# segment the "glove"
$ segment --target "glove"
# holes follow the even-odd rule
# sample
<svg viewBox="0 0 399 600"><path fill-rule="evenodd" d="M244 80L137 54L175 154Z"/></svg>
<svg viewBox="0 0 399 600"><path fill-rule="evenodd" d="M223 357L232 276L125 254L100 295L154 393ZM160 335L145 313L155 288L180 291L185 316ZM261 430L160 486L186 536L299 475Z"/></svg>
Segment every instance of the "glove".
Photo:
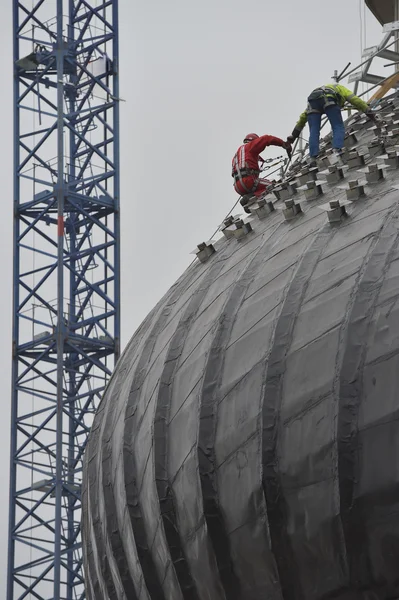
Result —
<svg viewBox="0 0 399 600"><path fill-rule="evenodd" d="M298 129L295 127L292 132L291 137L290 135L287 139L287 142L292 143L297 139L300 137L301 131L302 130Z"/></svg>
<svg viewBox="0 0 399 600"><path fill-rule="evenodd" d="M289 158L291 158L292 154L292 148L291 144L287 139L287 141L284 146L284 148L286 151Z"/></svg>

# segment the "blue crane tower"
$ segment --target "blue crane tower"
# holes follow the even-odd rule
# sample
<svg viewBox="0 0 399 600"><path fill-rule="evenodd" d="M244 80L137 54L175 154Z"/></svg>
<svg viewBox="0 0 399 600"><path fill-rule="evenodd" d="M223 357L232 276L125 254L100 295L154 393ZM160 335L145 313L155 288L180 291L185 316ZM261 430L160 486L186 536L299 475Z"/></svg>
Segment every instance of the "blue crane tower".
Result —
<svg viewBox="0 0 399 600"><path fill-rule="evenodd" d="M119 150L118 31L118 0L13 0L14 62L14 233L11 452L7 599L81 599L85 597L80 528L81 508L82 457L94 414L119 354L120 337Z"/></svg>

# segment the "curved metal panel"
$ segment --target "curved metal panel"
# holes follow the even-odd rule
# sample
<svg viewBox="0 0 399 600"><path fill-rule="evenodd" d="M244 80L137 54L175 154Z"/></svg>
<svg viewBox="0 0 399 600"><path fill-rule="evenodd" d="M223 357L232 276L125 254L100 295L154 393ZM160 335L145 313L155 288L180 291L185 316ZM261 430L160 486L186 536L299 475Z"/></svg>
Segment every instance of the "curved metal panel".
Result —
<svg viewBox="0 0 399 600"><path fill-rule="evenodd" d="M397 517L399 474L397 466L399 407L397 399L399 364L399 190L399 168L391 167L384 178L365 186L365 195L346 207L349 215L331 224L321 206L333 200L346 201L345 183L365 175L346 168L339 185L323 183L324 195L312 201L297 193L303 212L287 222L279 209L262 219L251 218L252 231L240 239L221 239L215 243L216 252L204 263L195 262L169 291L132 338L115 371L94 422L86 454L83 523L88 597L103 600L130 598L142 600L326 600L385 600L399 597L399 527ZM374 135L368 123L360 123L354 142L370 164L368 145ZM395 102L383 100L383 110L398 112ZM275 208L286 208L280 200Z"/></svg>

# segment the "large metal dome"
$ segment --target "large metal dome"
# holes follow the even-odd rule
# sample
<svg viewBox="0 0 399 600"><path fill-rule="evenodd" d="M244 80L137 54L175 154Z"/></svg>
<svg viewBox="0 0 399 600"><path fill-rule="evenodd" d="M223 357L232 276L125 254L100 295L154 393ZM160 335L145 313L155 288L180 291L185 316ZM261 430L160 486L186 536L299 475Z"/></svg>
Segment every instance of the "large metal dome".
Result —
<svg viewBox="0 0 399 600"><path fill-rule="evenodd" d="M335 169L315 171L298 173L297 184L305 183L306 190L284 185L274 193L274 205L256 206L248 224L237 221L227 227L221 239L198 254L204 263L196 260L151 312L131 340L117 366L97 414L86 449L83 507L84 560L88 600L382 600L399 598L399 207L396 108L396 98L383 104L385 115L391 113L386 155L369 123L359 115L346 144L354 146L340 180L340 171Z"/></svg>

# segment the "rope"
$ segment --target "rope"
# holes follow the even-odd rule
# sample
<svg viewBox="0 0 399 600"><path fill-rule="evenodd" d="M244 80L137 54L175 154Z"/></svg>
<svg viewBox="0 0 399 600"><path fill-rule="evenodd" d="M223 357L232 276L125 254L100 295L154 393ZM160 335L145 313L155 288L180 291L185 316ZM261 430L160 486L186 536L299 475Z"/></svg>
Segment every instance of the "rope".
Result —
<svg viewBox="0 0 399 600"><path fill-rule="evenodd" d="M359 14L359 21L360 51L360 59L362 59L363 51L363 22L362 9L362 5L363 1L359 0L358 4ZM364 82L362 82L362 90L364 93Z"/></svg>
<svg viewBox="0 0 399 600"><path fill-rule="evenodd" d="M366 5L363 0L359 0L359 25L360 47L360 55L361 61L363 58L363 52L367 45L367 35L366 12ZM362 89L363 95L367 90L367 84L364 82L362 82Z"/></svg>
<svg viewBox="0 0 399 600"><path fill-rule="evenodd" d="M233 212L239 203L241 198L242 197L239 197L231 209L224 218L223 221L225 221ZM278 163L271 164L269 168L268 166L268 169L272 168L276 165L274 164L279 164L287 159L280 157L276 157L284 160L279 160ZM211 240L220 230L221 225L217 227L217 228L214 232L209 239ZM280 171L280 167L268 174L270 176L274 174L279 171ZM189 265L190 268L195 261L197 261L195 257ZM271 158L273 159L268 159L264 162L268 162L276 160L276 158ZM264 169L260 171L263 171L267 169ZM291 161L288 161L288 165L289 163Z"/></svg>
<svg viewBox="0 0 399 600"><path fill-rule="evenodd" d="M360 45L360 59L362 59L363 47L363 16L362 12L363 4L363 0L359 0L358 2L359 16L359 25Z"/></svg>

